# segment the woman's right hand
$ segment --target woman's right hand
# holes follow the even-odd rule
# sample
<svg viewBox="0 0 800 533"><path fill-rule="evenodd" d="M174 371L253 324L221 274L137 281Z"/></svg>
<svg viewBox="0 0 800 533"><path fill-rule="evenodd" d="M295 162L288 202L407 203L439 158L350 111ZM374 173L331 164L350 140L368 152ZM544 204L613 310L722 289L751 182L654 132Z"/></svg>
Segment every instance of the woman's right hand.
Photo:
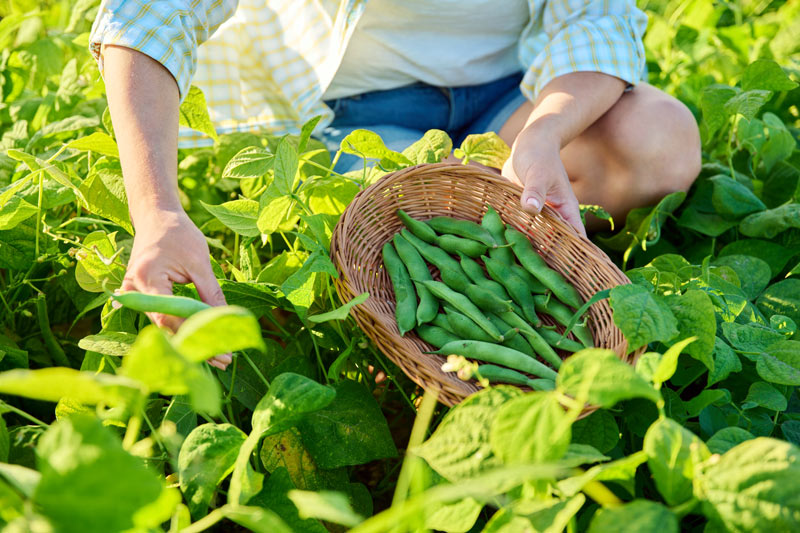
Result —
<svg viewBox="0 0 800 533"><path fill-rule="evenodd" d="M194 283L201 300L213 306L226 305L226 301L219 284L212 270L209 257L209 249L204 236L182 209L172 210L157 210L137 220L133 247L121 291L137 291L148 294L172 295L172 283ZM173 316L148 312L149 319L157 325L176 331L184 319ZM210 364L224 370L231 361L231 354L224 354L208 360Z"/></svg>

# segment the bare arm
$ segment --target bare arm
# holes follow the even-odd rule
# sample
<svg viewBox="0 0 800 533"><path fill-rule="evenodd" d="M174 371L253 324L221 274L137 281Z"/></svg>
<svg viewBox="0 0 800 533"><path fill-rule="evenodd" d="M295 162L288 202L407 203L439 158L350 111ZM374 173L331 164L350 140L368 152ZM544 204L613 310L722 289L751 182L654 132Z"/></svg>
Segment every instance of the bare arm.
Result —
<svg viewBox="0 0 800 533"><path fill-rule="evenodd" d="M606 74L595 72L576 72L557 77L547 84L538 96L534 110L513 144L512 153L503 170L505 176L519 181L525 188L521 200L523 208L533 213L538 213L546 202L556 209L579 231L585 234L579 213L578 203L559 155L560 150L592 124L614 105L623 93L626 84L621 80Z"/></svg>
<svg viewBox="0 0 800 533"><path fill-rule="evenodd" d="M225 299L211 268L208 247L203 235L185 213L180 203L177 182L177 150L179 94L177 85L171 74L159 63L138 51L118 46L105 46L104 51L104 75L110 111L118 144L129 208L136 233L133 247L122 289L161 294L172 294L172 283L194 283L201 298L210 305L225 305ZM175 329L181 323L177 317L154 315L150 318L157 324ZM230 355L214 358L211 363L222 368L230 361Z"/></svg>

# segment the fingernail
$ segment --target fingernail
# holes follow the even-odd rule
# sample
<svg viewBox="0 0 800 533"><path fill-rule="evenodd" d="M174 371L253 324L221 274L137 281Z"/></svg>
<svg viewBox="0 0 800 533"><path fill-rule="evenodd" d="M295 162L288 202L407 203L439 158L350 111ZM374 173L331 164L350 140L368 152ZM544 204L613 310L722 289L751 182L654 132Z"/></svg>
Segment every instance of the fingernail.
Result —
<svg viewBox="0 0 800 533"><path fill-rule="evenodd" d="M541 204L537 198L533 197L529 197L526 201L526 205L531 208L537 211L541 210Z"/></svg>
<svg viewBox="0 0 800 533"><path fill-rule="evenodd" d="M232 362L232 353L227 353L222 355L217 358L228 363Z"/></svg>
<svg viewBox="0 0 800 533"><path fill-rule="evenodd" d="M112 299L111 303L111 307L114 309L118 309L122 308L122 304L116 300L114 299Z"/></svg>

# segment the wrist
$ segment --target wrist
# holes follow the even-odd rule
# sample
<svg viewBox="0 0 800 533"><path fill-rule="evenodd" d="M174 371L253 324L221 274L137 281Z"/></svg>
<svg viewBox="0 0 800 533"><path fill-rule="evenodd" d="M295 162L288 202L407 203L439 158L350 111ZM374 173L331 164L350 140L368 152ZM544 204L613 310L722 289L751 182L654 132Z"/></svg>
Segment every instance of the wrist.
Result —
<svg viewBox="0 0 800 533"><path fill-rule="evenodd" d="M174 201L160 200L155 202L139 202L135 205L129 205L129 210L133 226L136 229L153 225L163 225L171 221L187 216L179 201Z"/></svg>
<svg viewBox="0 0 800 533"><path fill-rule="evenodd" d="M563 137L560 132L557 122L543 118L531 122L519 133L514 143L514 149L523 144L526 150L541 151L554 151L558 153L565 144Z"/></svg>

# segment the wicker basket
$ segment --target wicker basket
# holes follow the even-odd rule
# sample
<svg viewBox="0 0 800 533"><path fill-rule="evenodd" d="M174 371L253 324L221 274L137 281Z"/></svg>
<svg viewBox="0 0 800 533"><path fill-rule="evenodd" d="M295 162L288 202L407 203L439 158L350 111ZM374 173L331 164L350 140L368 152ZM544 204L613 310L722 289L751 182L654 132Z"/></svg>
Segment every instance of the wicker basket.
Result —
<svg viewBox="0 0 800 533"><path fill-rule="evenodd" d="M533 217L519 208L520 187L496 175L472 166L441 163L411 167L387 175L355 197L342 216L332 236L331 256L340 274L335 286L343 302L368 291L371 298L351 311L357 323L379 348L415 382L424 388L439 389L439 400L450 407L480 389L478 383L462 381L453 374L441 371L445 357L422 353L434 349L411 332L401 337L395 321L395 301L391 283L382 265L381 248L404 226L394 213L399 207L415 218L423 220L442 215L479 222L490 203L503 220L527 234L549 265L563 274L585 300L600 290L629 282L625 275L590 241L581 237L549 206L538 216ZM623 361L633 363L638 353L627 354L627 342L612 320L611 310L606 300L591 306L588 325L594 336L596 346L613 349ZM433 277L438 280L438 273L434 268ZM544 323L550 317L542 316Z"/></svg>

